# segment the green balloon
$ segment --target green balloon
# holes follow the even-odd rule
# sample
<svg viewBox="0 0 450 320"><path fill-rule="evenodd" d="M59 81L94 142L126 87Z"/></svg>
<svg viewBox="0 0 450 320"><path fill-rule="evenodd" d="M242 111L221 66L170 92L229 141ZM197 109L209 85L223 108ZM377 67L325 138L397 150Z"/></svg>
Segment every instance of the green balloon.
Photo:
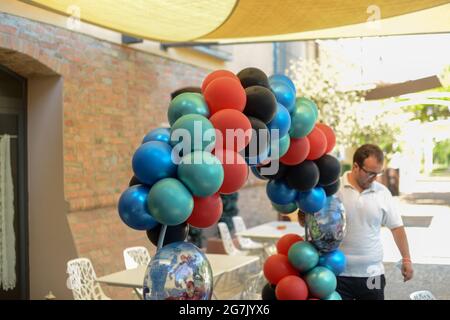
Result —
<svg viewBox="0 0 450 320"><path fill-rule="evenodd" d="M292 203L285 205L281 205L271 202L271 203L275 210L279 212L280 213L285 213L283 214L291 213L298 209L298 207L296 203Z"/></svg>
<svg viewBox="0 0 450 320"><path fill-rule="evenodd" d="M279 159L285 154L286 154L289 148L290 144L290 138L289 134L287 134L277 141L271 141L269 156L271 160L275 160Z"/></svg>
<svg viewBox="0 0 450 320"><path fill-rule="evenodd" d="M317 121L318 115L318 108L315 102L310 99L303 97L301 97L296 99L296 105L306 105L310 107L313 111L315 115L316 120L314 121Z"/></svg>
<svg viewBox="0 0 450 320"><path fill-rule="evenodd" d="M324 299L332 294L336 290L337 284L337 280L335 274L330 270L322 266L318 266L313 269L307 273L304 279L307 283L309 290L310 294L315 297L320 299Z"/></svg>
<svg viewBox="0 0 450 320"><path fill-rule="evenodd" d="M178 166L178 177L188 188L194 196L203 197L211 196L216 193L220 188L224 179L224 171L220 160L210 153L203 151L195 151L182 158Z"/></svg>
<svg viewBox="0 0 450 320"><path fill-rule="evenodd" d="M171 127L170 145L174 146L181 142L183 154L187 154L192 151L203 151L205 150L210 151L214 148L216 137L214 128L211 122L204 116L196 114L191 114L180 117Z"/></svg>
<svg viewBox="0 0 450 320"><path fill-rule="evenodd" d="M324 300L342 300L342 298L340 294L338 292L334 291L332 294L323 299Z"/></svg>
<svg viewBox="0 0 450 320"><path fill-rule="evenodd" d="M153 216L159 223L171 226L178 225L186 221L191 214L193 209L194 203L193 197L189 191L179 180L172 178L166 178L156 182L151 188L148 197L148 207Z"/></svg>
<svg viewBox="0 0 450 320"><path fill-rule="evenodd" d="M192 114L198 114L203 116L209 119L210 112L208 107L203 96L199 93L186 92L179 95L174 98L170 103L168 111L168 116L169 122L171 126L181 117L185 115Z"/></svg>
<svg viewBox="0 0 450 320"><path fill-rule="evenodd" d="M312 108L308 105L301 103L296 103L295 109L291 115L291 126L289 132L290 138L301 138L307 136L313 129L315 125L316 119L315 113Z"/></svg>
<svg viewBox="0 0 450 320"><path fill-rule="evenodd" d="M301 241L296 243L291 246L288 252L288 258L293 267L303 273L315 268L319 261L319 253L315 247L310 243L305 241Z"/></svg>

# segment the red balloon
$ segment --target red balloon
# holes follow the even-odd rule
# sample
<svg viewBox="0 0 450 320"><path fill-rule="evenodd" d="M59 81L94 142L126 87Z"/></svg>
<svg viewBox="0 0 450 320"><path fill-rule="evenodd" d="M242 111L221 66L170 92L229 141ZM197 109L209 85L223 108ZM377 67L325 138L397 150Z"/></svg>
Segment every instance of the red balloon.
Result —
<svg viewBox="0 0 450 320"><path fill-rule="evenodd" d="M229 149L237 152L243 150L249 143L251 139L251 130L252 128L251 123L247 117L243 113L233 109L225 109L219 111L210 117L210 121L215 129L219 130L219 132L216 131L216 149ZM227 141L233 141L233 144L227 143ZM228 138L226 134L230 135Z"/></svg>
<svg viewBox="0 0 450 320"><path fill-rule="evenodd" d="M194 207L192 213L187 220L187 223L197 228L207 228L217 223L222 215L223 204L219 193L216 193L207 197L198 197L194 196Z"/></svg>
<svg viewBox="0 0 450 320"><path fill-rule="evenodd" d="M292 138L290 140L290 146L286 154L281 157L280 160L283 164L290 165L294 165L299 164L305 160L310 151L310 147L309 140L305 137L296 139Z"/></svg>
<svg viewBox="0 0 450 320"><path fill-rule="evenodd" d="M304 239L300 236L296 234L287 234L285 235L279 239L276 245L278 254L288 255L289 248L295 243L300 241L304 241Z"/></svg>
<svg viewBox="0 0 450 320"><path fill-rule="evenodd" d="M325 134L316 126L315 126L311 133L307 136L308 141L309 139L310 146L310 150L308 156L305 158L308 160L315 160L323 156L324 155L327 148L327 140Z"/></svg>
<svg viewBox="0 0 450 320"><path fill-rule="evenodd" d="M244 89L239 81L235 79L227 77L222 77L214 80L209 83L204 92L204 97L212 115L220 110L227 109L234 109L242 112L244 110L246 103L246 94Z"/></svg>
<svg viewBox="0 0 450 320"><path fill-rule="evenodd" d="M276 285L282 279L287 276L293 275L294 276L298 276L298 272L290 263L287 256L280 254L276 254L271 256L265 261L263 269L264 275L268 282Z"/></svg>
<svg viewBox="0 0 450 320"><path fill-rule="evenodd" d="M243 157L239 154L231 150L215 150L214 154L221 162L223 167L224 173L224 180L218 192L222 194L229 194L233 193L237 191L244 185L247 180L248 176L248 166Z"/></svg>
<svg viewBox="0 0 450 320"><path fill-rule="evenodd" d="M303 279L298 276L286 276L278 282L275 291L276 296L278 300L307 300L308 296L308 289L307 285Z"/></svg>
<svg viewBox="0 0 450 320"><path fill-rule="evenodd" d="M316 126L325 134L327 142L327 147L325 153L328 153L332 151L335 145L336 141L335 133L334 132L332 128L327 125L322 123L318 123Z"/></svg>
<svg viewBox="0 0 450 320"><path fill-rule="evenodd" d="M225 77L232 78L238 81L240 81L238 77L232 72L227 70L216 70L207 75L207 76L203 81L201 89L203 93L209 84L210 83L214 80L218 78Z"/></svg>

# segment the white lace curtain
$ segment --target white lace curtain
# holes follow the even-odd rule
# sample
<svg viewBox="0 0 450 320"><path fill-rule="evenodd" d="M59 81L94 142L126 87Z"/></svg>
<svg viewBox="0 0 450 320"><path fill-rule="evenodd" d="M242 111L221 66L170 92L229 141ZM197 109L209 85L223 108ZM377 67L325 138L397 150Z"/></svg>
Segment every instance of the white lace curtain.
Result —
<svg viewBox="0 0 450 320"><path fill-rule="evenodd" d="M7 290L14 289L16 285L16 275L15 271L16 261L14 223L14 194L11 165L10 142L11 137L8 135L2 135L0 138L0 289Z"/></svg>

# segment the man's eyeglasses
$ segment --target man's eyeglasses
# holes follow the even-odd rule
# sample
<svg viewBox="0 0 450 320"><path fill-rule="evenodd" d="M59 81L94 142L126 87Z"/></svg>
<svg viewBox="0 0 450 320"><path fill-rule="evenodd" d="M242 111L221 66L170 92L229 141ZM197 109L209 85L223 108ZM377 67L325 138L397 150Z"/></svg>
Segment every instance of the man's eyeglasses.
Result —
<svg viewBox="0 0 450 320"><path fill-rule="evenodd" d="M360 169L364 171L368 176L370 179L375 177L379 177L379 176L383 175L384 171L383 169L381 172L375 172L369 171L365 169L361 166Z"/></svg>

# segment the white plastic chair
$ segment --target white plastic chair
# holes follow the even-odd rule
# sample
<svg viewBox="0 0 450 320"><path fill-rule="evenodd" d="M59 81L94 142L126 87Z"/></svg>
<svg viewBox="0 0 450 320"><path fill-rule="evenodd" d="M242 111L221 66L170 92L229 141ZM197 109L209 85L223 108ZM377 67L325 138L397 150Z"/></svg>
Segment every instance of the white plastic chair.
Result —
<svg viewBox="0 0 450 320"><path fill-rule="evenodd" d="M261 296L262 290L266 283L267 282L262 271L258 273L253 275L252 275L245 280L243 291L241 292L240 299L243 300L261 300Z"/></svg>
<svg viewBox="0 0 450 320"><path fill-rule="evenodd" d="M134 269L140 266L147 266L151 259L150 255L146 247L140 246L135 247L131 247L124 249L123 253L125 265L127 270L130 269ZM143 297L143 288L135 288L134 291L142 301Z"/></svg>
<svg viewBox="0 0 450 320"><path fill-rule="evenodd" d="M225 251L228 255L246 255L249 253L248 252L240 250L234 245L229 229L226 223L222 222L219 222L218 225L220 235L222 239L223 244Z"/></svg>
<svg viewBox="0 0 450 320"><path fill-rule="evenodd" d="M125 265L127 270L130 269L134 269L142 265L147 266L151 259L148 251L146 247L140 246L136 246L138 247L131 247L124 249L123 253Z"/></svg>
<svg viewBox="0 0 450 320"><path fill-rule="evenodd" d="M417 291L410 294L410 299L413 300L437 300L435 297L430 291L426 290L420 290L422 291Z"/></svg>
<svg viewBox="0 0 450 320"><path fill-rule="evenodd" d="M246 250L263 250L264 246L260 243L258 243L248 238L241 236L238 235L237 237L239 245L240 245L241 249ZM238 216L233 216L232 219L233 223L236 233L245 231L247 229L244 221L242 217Z"/></svg>
<svg viewBox="0 0 450 320"><path fill-rule="evenodd" d="M107 296L106 296L101 288L100 284L96 281L97 277L94 269L92 264L90 260L86 258L77 258L79 259L74 259L67 262L67 272L69 275L67 284L70 290L71 289L75 300L112 300Z"/></svg>

